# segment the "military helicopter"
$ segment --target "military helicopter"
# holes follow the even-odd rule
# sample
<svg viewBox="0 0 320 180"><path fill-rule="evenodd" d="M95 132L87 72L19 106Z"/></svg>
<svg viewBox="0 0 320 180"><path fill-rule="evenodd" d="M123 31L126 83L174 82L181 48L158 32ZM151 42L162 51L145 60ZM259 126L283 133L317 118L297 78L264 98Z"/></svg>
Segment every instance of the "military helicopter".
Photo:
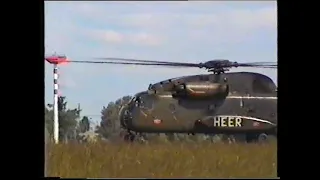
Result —
<svg viewBox="0 0 320 180"><path fill-rule="evenodd" d="M195 63L173 62L132 59L118 58L98 58L110 61L104 61L92 62L98 63L151 66L178 67L189 67L203 68L213 74L206 74L178 77L165 80L150 85L146 91L140 92L134 95L130 101L120 109L119 118L121 125L127 132L124 136L125 141L134 141L136 135L143 133L186 133L193 135L198 133L207 134L224 134L229 135L240 134L245 135L246 142L266 141L271 136L277 136L277 88L274 82L268 77L260 73L246 72L225 72L234 67L273 68L277 68L277 64L270 62L241 63L233 62L226 60L213 60L202 63Z"/></svg>

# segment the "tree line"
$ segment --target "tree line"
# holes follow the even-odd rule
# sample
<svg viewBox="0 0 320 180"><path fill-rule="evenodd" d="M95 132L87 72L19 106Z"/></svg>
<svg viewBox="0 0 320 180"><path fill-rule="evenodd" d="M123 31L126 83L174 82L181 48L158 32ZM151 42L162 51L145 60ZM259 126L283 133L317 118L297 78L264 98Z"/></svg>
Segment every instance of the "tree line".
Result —
<svg viewBox="0 0 320 180"><path fill-rule="evenodd" d="M118 119L118 114L121 106L128 102L131 98L131 96L125 96L119 99L114 102L110 102L107 106L102 107L101 114L101 119L100 124L94 127L90 127L94 124L90 120L86 115L82 116L81 112L80 103L77 108L72 108L68 107L68 103L65 96L60 96L58 99L58 108L59 130L59 140L63 142L78 141L85 141L84 139L87 132L91 131L97 138L104 139L108 139L111 137L119 136L121 130L120 123ZM53 105L48 103L45 107L45 127L46 139L53 139Z"/></svg>

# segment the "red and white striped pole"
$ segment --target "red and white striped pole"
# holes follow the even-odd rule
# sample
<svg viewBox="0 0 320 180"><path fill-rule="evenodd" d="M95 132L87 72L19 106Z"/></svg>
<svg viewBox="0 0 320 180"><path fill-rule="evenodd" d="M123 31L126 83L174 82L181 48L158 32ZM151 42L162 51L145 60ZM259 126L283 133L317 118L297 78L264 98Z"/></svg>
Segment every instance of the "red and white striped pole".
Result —
<svg viewBox="0 0 320 180"><path fill-rule="evenodd" d="M53 74L54 78L53 82L54 86L54 101L53 106L54 118L54 128L53 126L54 132L54 141L57 145L59 142L59 128L58 109L58 99L59 93L58 76L58 64L67 63L68 61L69 60L65 57L67 56L60 56L54 55L52 56L44 58L51 64L53 64L54 68L53 69Z"/></svg>
<svg viewBox="0 0 320 180"><path fill-rule="evenodd" d="M54 64L53 72L54 80L54 101L53 105L54 119L54 140L57 145L59 142L59 127L58 110L58 88L59 90L58 81L58 65L56 64Z"/></svg>

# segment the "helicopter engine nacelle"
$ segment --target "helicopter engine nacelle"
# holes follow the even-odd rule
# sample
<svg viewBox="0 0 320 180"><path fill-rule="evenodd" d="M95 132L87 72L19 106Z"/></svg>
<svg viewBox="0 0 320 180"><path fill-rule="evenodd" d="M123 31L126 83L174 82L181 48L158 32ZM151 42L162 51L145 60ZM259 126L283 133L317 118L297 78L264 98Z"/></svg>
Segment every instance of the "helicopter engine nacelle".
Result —
<svg viewBox="0 0 320 180"><path fill-rule="evenodd" d="M175 91L174 96L178 97L195 98L193 99L206 98L210 98L223 97L228 95L229 91L228 85L226 84L217 83L205 82L190 82L188 83L180 84L175 87Z"/></svg>

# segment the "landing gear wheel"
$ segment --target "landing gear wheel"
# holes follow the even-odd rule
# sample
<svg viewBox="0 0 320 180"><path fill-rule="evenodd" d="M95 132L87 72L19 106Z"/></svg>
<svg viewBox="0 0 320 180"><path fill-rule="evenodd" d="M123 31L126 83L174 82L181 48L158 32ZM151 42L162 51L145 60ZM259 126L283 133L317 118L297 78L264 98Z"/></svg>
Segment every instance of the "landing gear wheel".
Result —
<svg viewBox="0 0 320 180"><path fill-rule="evenodd" d="M124 140L127 142L133 142L135 138L135 135L131 134L127 134L124 136Z"/></svg>
<svg viewBox="0 0 320 180"><path fill-rule="evenodd" d="M129 134L125 134L127 135L124 135L124 141L128 142L129 140Z"/></svg>
<svg viewBox="0 0 320 180"><path fill-rule="evenodd" d="M139 133L137 137L136 136L136 141L142 144L147 143L147 139L145 134Z"/></svg>
<svg viewBox="0 0 320 180"><path fill-rule="evenodd" d="M129 138L130 142L133 142L135 139L135 135L131 134L130 133Z"/></svg>
<svg viewBox="0 0 320 180"><path fill-rule="evenodd" d="M264 133L260 134L259 133L257 140L259 143L263 143L268 141L268 135Z"/></svg>
<svg viewBox="0 0 320 180"><path fill-rule="evenodd" d="M269 137L267 134L263 133L259 134L247 134L246 137L246 142L249 143L255 143L253 142L263 143L268 141Z"/></svg>

